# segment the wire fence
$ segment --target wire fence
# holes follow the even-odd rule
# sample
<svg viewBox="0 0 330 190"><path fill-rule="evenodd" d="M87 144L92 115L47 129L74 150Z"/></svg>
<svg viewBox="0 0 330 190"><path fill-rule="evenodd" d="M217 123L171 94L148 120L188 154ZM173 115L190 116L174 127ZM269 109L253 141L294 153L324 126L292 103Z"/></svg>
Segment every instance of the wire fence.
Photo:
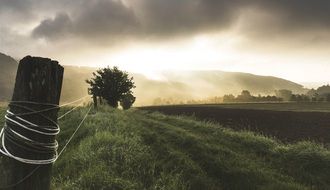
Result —
<svg viewBox="0 0 330 190"><path fill-rule="evenodd" d="M60 129L56 121L53 121L48 118L47 119L56 127L48 128L52 126L43 126L37 125L26 120L20 116L28 115L37 114L42 117L45 117L42 113L77 103L78 104L57 118L57 120L61 120L71 113L84 103L84 100L89 96L85 96L71 102L60 105L60 106L52 104L46 104L34 102L24 101L13 101L8 105L20 107L28 111L27 112L18 114L13 113L9 110L7 110L5 126L1 129L0 136L1 142L0 151L3 155L7 156L21 162L31 164L36 164L37 166L31 172L15 183L5 186L0 186L0 189L5 189L12 188L18 185L26 180L36 172L42 165L46 164L55 163L66 149L75 135L86 119L91 111L92 105L90 105L88 109L79 123L75 130L65 144L58 154L57 151L58 145L57 141L51 144L38 142L27 137L21 134L17 131L11 128L6 125L7 122L11 123L11 124L39 134L48 135L56 135L59 133ZM5 144L5 138L10 134L10 139L23 142L29 144L37 145L44 149L50 150L54 150L56 154L51 158L43 160L34 160L23 158L16 156L8 151ZM51 107L35 111L28 107L29 104L48 106Z"/></svg>

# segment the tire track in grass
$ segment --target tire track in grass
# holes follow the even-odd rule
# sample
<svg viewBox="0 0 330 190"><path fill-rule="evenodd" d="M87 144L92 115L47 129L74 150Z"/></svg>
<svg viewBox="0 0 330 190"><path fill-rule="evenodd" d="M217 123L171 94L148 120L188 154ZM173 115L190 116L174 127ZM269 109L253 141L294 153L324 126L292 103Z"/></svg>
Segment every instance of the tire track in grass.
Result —
<svg viewBox="0 0 330 190"><path fill-rule="evenodd" d="M244 153L247 158L257 161L263 165L284 175L289 176L297 182L305 185L314 189L329 189L330 184L328 179L329 173L327 169L330 164L328 159L329 151L320 145L309 142L303 142L285 145L273 139L248 132L236 132L228 129L218 130L218 129L222 128L216 125L202 122L194 122L189 117L173 116L168 117L157 114L149 114L148 116L179 127L196 134L199 130L204 135L211 138L218 136L212 134L221 134L217 139L225 139L215 143L223 143L227 146L235 149L240 154ZM220 133L209 133L206 131L217 131ZM308 155L308 160L304 159ZM322 165L316 164L314 163L322 163Z"/></svg>
<svg viewBox="0 0 330 190"><path fill-rule="evenodd" d="M285 182L292 185L290 189L294 189L293 186L299 186L292 182L291 178L287 176L283 177L277 176L275 172L270 169L263 166L260 168L261 164L255 161L244 158L234 151L230 150L230 147L218 146L206 142L201 137L186 130L166 122L159 121L159 119L147 117L143 115L145 117L139 116L141 124L139 127L143 127L145 132L147 130L152 131L155 136L154 138L175 150L179 151L186 155L206 172L207 176L218 184L222 182L222 188L237 189L244 187L244 189L257 189L261 186L266 187L270 180L270 178L277 178L277 186L285 186ZM241 181L238 185L237 181Z"/></svg>

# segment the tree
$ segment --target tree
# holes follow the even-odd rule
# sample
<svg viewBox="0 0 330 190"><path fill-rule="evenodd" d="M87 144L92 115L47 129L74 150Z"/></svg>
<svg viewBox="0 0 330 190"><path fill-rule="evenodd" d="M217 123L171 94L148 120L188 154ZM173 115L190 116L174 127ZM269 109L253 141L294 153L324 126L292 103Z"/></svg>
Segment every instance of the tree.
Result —
<svg viewBox="0 0 330 190"><path fill-rule="evenodd" d="M234 102L235 100L235 96L231 94L227 95L224 95L223 100L223 102Z"/></svg>
<svg viewBox="0 0 330 190"><path fill-rule="evenodd" d="M247 90L243 90L241 93L241 95L238 95L236 99L240 102L248 102L252 100L254 98L250 95L252 94Z"/></svg>
<svg viewBox="0 0 330 190"><path fill-rule="evenodd" d="M117 108L118 106L118 102L122 100L123 98L129 94L132 94L132 89L136 87L135 86L133 81L133 77L129 77L127 72L122 71L120 70L116 67L111 68L109 67L105 67L107 68L100 69L95 72L93 72L93 78L85 81L90 85L89 91L93 96L100 97L107 101L108 104L113 107Z"/></svg>
<svg viewBox="0 0 330 190"><path fill-rule="evenodd" d="M120 104L124 110L126 110L130 108L132 106L136 99L137 98L132 95L132 94L128 93L130 94L126 94L120 101Z"/></svg>
<svg viewBox="0 0 330 190"><path fill-rule="evenodd" d="M290 101L299 102L309 102L311 99L310 100L309 96L302 94L293 94L291 97Z"/></svg>
<svg viewBox="0 0 330 190"><path fill-rule="evenodd" d="M326 101L329 102L330 102L330 93L328 94L326 94Z"/></svg>
<svg viewBox="0 0 330 190"><path fill-rule="evenodd" d="M291 90L283 89L279 89L281 90L276 90L275 93L277 97L281 98L285 101L289 101L291 99L293 92Z"/></svg>

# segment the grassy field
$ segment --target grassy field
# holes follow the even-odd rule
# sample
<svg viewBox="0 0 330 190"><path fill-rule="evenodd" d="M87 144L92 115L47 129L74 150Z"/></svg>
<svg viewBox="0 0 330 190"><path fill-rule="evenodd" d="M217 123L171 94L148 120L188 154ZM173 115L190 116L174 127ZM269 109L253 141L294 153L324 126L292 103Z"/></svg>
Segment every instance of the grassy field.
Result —
<svg viewBox="0 0 330 190"><path fill-rule="evenodd" d="M66 189L70 190L81 189L94 189L135 190L146 189L155 190L184 189L195 190L208 189L252 190L259 189L266 190L272 189L276 190L293 189L330 189L330 151L320 145L309 142L301 142L293 144L283 144L274 139L267 138L250 132L236 132L213 123L198 121L192 117L167 116L159 113L150 113L139 110L132 110L126 111L116 110L103 106L99 111L91 113L60 159L54 164L52 189ZM77 110L60 121L62 131L58 137L61 147L65 143L87 110L88 109L84 107ZM3 117L1 117L0 122L3 125ZM4 108L0 112L4 116Z"/></svg>

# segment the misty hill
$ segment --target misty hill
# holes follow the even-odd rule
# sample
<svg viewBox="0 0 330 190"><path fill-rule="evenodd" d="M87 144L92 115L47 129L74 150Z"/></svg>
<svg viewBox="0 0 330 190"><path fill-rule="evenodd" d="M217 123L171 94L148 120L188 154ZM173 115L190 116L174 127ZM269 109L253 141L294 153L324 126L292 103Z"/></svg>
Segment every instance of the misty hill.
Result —
<svg viewBox="0 0 330 190"><path fill-rule="evenodd" d="M151 105L155 99L159 97L164 98L170 98L184 101L194 99L199 99L216 96L221 96L225 94L238 94L243 90L247 89L253 94L273 94L276 89L287 89L291 90L295 93L305 93L306 91L303 86L293 82L279 78L266 76L261 76L245 73L241 73L217 71L177 71L175 72L163 72L158 74L165 80L152 80L141 74L132 74L137 87L134 91L137 98L136 105ZM64 102L75 100L87 94L87 85L84 80L91 77L96 68L90 67L65 66L64 78L62 92L61 101ZM17 62L12 58L0 53L0 101L9 100L12 94L17 66Z"/></svg>
<svg viewBox="0 0 330 190"><path fill-rule="evenodd" d="M216 95L232 94L236 95L241 93L242 90L249 90L253 94L260 94L264 95L269 94L274 94L274 91L280 89L287 89L291 90L295 93L306 93L306 89L302 85L283 79L275 77L269 76L265 76L255 75L247 73L235 72L230 72L218 71L211 70L209 71L195 71L173 72L166 72L162 75L169 80L173 80L189 84L194 89L192 89L196 94L196 96L200 96L204 97L211 94Z"/></svg>
<svg viewBox="0 0 330 190"><path fill-rule="evenodd" d="M0 53L0 101L3 100L7 100L11 97L13 89L13 82L15 78L17 67L17 61L13 58L4 54Z"/></svg>
<svg viewBox="0 0 330 190"><path fill-rule="evenodd" d="M201 99L214 96L222 96L230 93L235 94L239 94L242 90L247 89L253 94L274 94L274 91L280 89L287 89L291 90L295 93L306 93L307 90L303 88L303 86L293 82L275 77L261 76L244 73L237 73L218 71L186 71L182 72L167 72L159 73L164 80L152 80L141 74L132 73L137 87L134 91L134 93L137 97L136 105L151 105L155 99L159 97L164 98L170 98L182 101L194 99ZM62 101L67 101L76 99L87 93L87 84L85 84L84 80L91 77L91 74L96 68L66 66L63 86Z"/></svg>

